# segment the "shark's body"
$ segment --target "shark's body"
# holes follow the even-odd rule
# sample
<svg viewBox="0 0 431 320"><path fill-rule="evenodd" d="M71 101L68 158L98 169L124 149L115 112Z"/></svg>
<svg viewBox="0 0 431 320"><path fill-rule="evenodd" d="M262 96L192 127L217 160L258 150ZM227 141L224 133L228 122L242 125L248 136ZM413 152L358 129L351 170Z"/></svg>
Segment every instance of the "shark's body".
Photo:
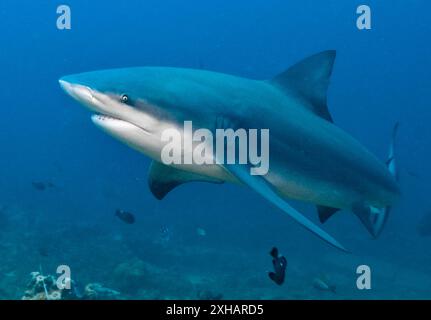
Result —
<svg viewBox="0 0 431 320"><path fill-rule="evenodd" d="M333 124L326 106L326 92L335 55L334 51L327 51L307 59L270 81L257 81L209 71L187 69L148 67L99 71L64 77L60 81L64 89L76 99L100 114L93 117L93 121L109 133L155 160L150 173L150 187L155 195L160 199L177 185L190 181L230 182L246 184L320 237L339 248L344 249L338 242L287 204L284 200L291 198L313 203L319 206L319 212L322 223L338 209L353 210L373 235L378 235L386 219L388 206L392 205L399 193L397 184L390 170L353 138ZM268 174L264 176L251 176L243 165L179 165L168 167L160 163L161 150L165 144L161 141L162 131L170 127L182 131L184 121L193 121L193 128L206 128L212 131L221 128L270 129L270 165ZM388 165L393 165L393 155L389 160ZM193 150L182 150L187 153Z"/></svg>

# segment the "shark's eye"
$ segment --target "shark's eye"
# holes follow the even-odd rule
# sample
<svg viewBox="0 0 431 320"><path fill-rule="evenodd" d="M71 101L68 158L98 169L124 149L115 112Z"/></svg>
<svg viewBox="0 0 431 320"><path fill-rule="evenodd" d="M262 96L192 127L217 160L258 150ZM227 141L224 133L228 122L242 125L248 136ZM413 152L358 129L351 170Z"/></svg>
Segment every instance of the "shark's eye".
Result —
<svg viewBox="0 0 431 320"><path fill-rule="evenodd" d="M124 93L121 97L121 101L124 103L127 103L129 101L129 97L126 95Z"/></svg>

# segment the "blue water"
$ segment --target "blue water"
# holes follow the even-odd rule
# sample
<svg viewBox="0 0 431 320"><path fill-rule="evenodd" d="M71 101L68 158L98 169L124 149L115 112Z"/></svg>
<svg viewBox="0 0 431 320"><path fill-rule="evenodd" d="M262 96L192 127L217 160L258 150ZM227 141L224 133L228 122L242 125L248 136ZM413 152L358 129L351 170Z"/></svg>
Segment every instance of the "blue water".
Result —
<svg viewBox="0 0 431 320"><path fill-rule="evenodd" d="M97 282L120 292L123 299L192 299L220 295L224 298L255 299L431 299L431 237L421 236L417 230L423 216L431 213L429 194L431 143L429 125L431 118L429 91L431 87L431 27L429 23L430 4L426 1L363 1L372 9L372 30L356 29L358 0L298 1L194 1L158 0L98 1L66 0L72 11L72 30L57 30L56 25L58 1L21 1L3 0L0 4L0 129L0 191L0 299L20 299L26 290L30 272L41 270L54 275L58 265L70 265L73 279L82 284ZM393 210L383 233L376 241L371 238L355 216L348 212L338 213L323 227L351 250L351 254L341 253L319 240L247 188L231 185L191 184L180 187L162 201L155 200L148 188L146 179L150 160L94 128L88 111L63 93L57 82L62 75L101 69L152 65L207 69L257 79L269 79L305 57L327 49L337 49L337 57L328 94L329 108L336 124L356 138L381 159L385 160L392 127L397 120L401 122L397 150L402 197ZM289 261L283 286L274 285L266 274L272 268L269 250L276 245ZM358 291L356 268L360 265L371 266L372 289ZM337 294L315 290L312 279L324 276L337 287ZM114 214L117 208L133 212L138 220L132 225L123 224ZM317 222L317 215L312 204L290 202L299 210ZM54 185L44 190L37 189L31 183L41 181Z"/></svg>

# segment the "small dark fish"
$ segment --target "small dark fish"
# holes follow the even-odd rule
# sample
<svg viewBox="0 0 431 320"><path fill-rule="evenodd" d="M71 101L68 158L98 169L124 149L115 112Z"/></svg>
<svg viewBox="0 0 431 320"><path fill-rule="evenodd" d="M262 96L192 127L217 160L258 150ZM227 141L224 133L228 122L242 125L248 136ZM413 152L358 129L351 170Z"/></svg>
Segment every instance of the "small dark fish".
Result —
<svg viewBox="0 0 431 320"><path fill-rule="evenodd" d="M42 191L46 189L46 187L45 183L41 182L32 182L32 186L37 190Z"/></svg>
<svg viewBox="0 0 431 320"><path fill-rule="evenodd" d="M49 188L53 188L55 187L54 184L53 184L49 182L37 182L35 180L32 184L33 188L37 189L35 190L43 191Z"/></svg>
<svg viewBox="0 0 431 320"><path fill-rule="evenodd" d="M129 212L124 211L119 209L117 209L115 213L115 214L119 219L128 224L134 224L135 222L135 218L133 214Z"/></svg>
<svg viewBox="0 0 431 320"><path fill-rule="evenodd" d="M283 256L279 256L278 250L275 246L271 251L270 254L273 258L273 262L274 270L276 272L270 272L268 273L271 280L272 280L278 285L282 285L284 282L285 276L285 272L287 265L287 261L285 257Z"/></svg>

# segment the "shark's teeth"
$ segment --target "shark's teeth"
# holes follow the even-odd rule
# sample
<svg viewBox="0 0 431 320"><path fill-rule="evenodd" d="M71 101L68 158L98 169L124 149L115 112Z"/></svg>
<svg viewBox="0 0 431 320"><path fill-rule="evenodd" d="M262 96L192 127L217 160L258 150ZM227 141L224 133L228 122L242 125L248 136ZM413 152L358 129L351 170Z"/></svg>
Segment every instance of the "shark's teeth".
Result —
<svg viewBox="0 0 431 320"><path fill-rule="evenodd" d="M119 120L115 118L107 115L100 114L96 114L92 116L94 117L94 118L98 120L104 121L105 120Z"/></svg>

